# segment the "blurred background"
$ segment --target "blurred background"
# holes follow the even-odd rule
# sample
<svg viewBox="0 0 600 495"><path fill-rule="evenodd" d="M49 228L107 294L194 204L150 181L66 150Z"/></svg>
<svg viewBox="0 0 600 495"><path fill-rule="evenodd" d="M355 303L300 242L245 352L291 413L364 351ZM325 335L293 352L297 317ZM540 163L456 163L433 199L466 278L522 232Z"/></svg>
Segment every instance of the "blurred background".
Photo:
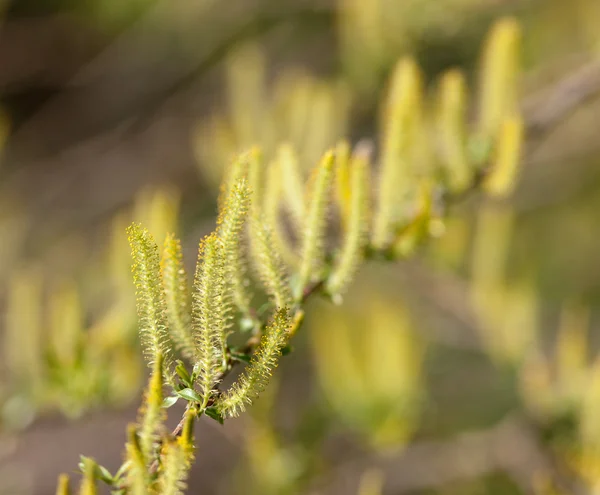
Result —
<svg viewBox="0 0 600 495"><path fill-rule="evenodd" d="M222 426L204 417L199 426L197 459L188 493L308 494L559 494L600 493L600 367L599 352L600 254L600 1L590 0L182 0L0 0L0 44L0 494L53 494L59 472L75 473L80 453L93 457L112 470L121 464L126 425L134 419L146 373L138 346L134 297L125 227L133 220L145 223L160 243L169 230L182 237L186 264L193 267L198 240L213 228L222 170L236 153L258 144L269 159L284 141L294 145L306 169L341 138L378 140L385 84L398 58L412 56L424 76L424 107L433 113L442 74L457 67L465 74L467 120L475 122L484 88L480 82L488 34L499 18L514 17L520 27L520 57L514 96L526 127L517 191L501 202L472 195L449 210L443 236L428 243L407 261L393 264L370 262L361 271L341 305L311 300L307 321L271 387L249 413ZM181 411L168 410L174 425Z"/></svg>

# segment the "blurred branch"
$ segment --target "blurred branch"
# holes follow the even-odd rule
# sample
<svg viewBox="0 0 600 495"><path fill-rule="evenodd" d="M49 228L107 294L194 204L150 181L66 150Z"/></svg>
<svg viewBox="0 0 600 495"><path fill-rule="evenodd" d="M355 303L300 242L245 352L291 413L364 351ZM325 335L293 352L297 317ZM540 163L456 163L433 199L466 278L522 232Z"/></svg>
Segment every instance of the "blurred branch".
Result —
<svg viewBox="0 0 600 495"><path fill-rule="evenodd" d="M525 99L522 103L522 109L525 116L529 137L537 137L548 132L552 128L567 117L580 106L596 96L600 91L600 59L586 64L561 79L550 87L543 90Z"/></svg>

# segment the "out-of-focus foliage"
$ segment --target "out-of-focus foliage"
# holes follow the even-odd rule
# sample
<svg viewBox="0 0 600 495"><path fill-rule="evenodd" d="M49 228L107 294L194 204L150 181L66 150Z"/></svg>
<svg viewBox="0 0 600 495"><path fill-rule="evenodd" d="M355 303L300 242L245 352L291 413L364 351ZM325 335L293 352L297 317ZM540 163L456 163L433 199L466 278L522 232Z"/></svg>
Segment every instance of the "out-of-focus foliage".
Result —
<svg viewBox="0 0 600 495"><path fill-rule="evenodd" d="M3 428L23 428L34 418L36 413L57 410L71 417L77 417L90 408L108 404L119 405L129 403L132 396L139 388L142 375L135 326L134 298L129 273L129 252L124 234L124 228L130 218L143 218L157 236L164 238L166 232L175 230L178 213L178 196L172 190L147 190L140 193L132 210L115 216L109 234L111 241L77 279L55 280L46 278L50 272L38 263L13 270L8 285L3 351L6 367L1 423ZM89 297L103 300L104 304L90 313L86 304Z"/></svg>
<svg viewBox="0 0 600 495"><path fill-rule="evenodd" d="M287 69L278 75L273 82L268 82L266 56L259 45L250 44L236 49L226 60L226 113L213 116L209 123L200 122L193 137L193 145L202 175L215 187L220 183L226 165L239 153L259 143L268 162L283 153L282 148L292 146L301 165L301 170L307 171L330 145L345 134L348 126L350 95L341 80L320 80L300 69Z"/></svg>
<svg viewBox="0 0 600 495"><path fill-rule="evenodd" d="M415 327L406 307L391 303L381 294L370 294L366 297L356 290L343 308L319 308L319 322L311 327L311 342L318 378L322 386L323 397L341 421L352 430L363 436L366 442L379 449L399 447L406 443L417 428L419 408L423 400L424 388L422 366L424 348L415 335ZM360 307L355 303L361 301Z"/></svg>

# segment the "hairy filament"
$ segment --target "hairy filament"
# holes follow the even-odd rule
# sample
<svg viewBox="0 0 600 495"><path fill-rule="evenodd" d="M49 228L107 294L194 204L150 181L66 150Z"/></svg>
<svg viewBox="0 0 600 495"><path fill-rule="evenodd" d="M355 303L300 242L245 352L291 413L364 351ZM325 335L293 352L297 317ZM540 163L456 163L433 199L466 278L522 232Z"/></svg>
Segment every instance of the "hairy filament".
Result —
<svg viewBox="0 0 600 495"><path fill-rule="evenodd" d="M307 217L304 223L302 242L302 257L299 275L298 291L294 295L297 301L301 299L303 291L313 278L320 277L324 258L324 242L329 194L333 179L333 170L335 159L334 153L329 151L323 157L313 173Z"/></svg>
<svg viewBox="0 0 600 495"><path fill-rule="evenodd" d="M390 92L386 106L386 116L384 124L384 139L382 144L381 171L379 179L378 204L374 219L372 243L376 249L385 249L393 239L394 233L398 225L406 221L409 214L409 200L415 184L414 146L419 129L422 91L421 76L417 65L412 59L404 59L399 62L393 75Z"/></svg>
<svg viewBox="0 0 600 495"><path fill-rule="evenodd" d="M275 314L272 322L267 326L258 346L252 357L251 362L230 389L223 394L217 403L217 407L222 416L235 417L245 410L246 406L252 403L266 387L273 371L277 366L281 352L288 339L290 324L290 317L287 309L279 309Z"/></svg>
<svg viewBox="0 0 600 495"><path fill-rule="evenodd" d="M128 493L135 495L144 495L148 493L149 478L148 474L147 460L143 454L141 448L136 425L130 424L127 432L128 440L126 446L126 455L129 466L127 474L127 484L129 489Z"/></svg>
<svg viewBox="0 0 600 495"><path fill-rule="evenodd" d="M338 260L326 284L326 291L333 296L339 295L344 291L354 275L363 257L368 236L369 218L369 192L370 184L368 155L359 151L352 159L350 174L351 178L349 214L344 240Z"/></svg>
<svg viewBox="0 0 600 495"><path fill-rule="evenodd" d="M137 224L132 224L127 231L133 259L132 271L134 275L134 282L136 289L137 309L141 339L148 365L152 368L160 354L162 361L162 369L165 376L172 383L172 343L167 326L166 305L164 292L160 276L160 269L158 248L152 236L148 231Z"/></svg>
<svg viewBox="0 0 600 495"><path fill-rule="evenodd" d="M186 487L185 481L188 474L188 463L186 459L186 453L184 448L176 441L169 441L164 446L161 458L161 464L162 470L158 482L158 492L162 495L182 495Z"/></svg>
<svg viewBox="0 0 600 495"><path fill-rule="evenodd" d="M203 239L200 245L192 299L192 325L196 348L196 365L198 372L198 382L204 402L204 407L208 403L214 387L218 381L224 366L226 341L227 324L230 311L230 301L226 279L225 258L223 246L218 236L214 233Z"/></svg>
<svg viewBox="0 0 600 495"><path fill-rule="evenodd" d="M268 224L260 219L255 217L252 221L251 227L252 237L252 252L254 256L256 268L259 273L262 282L268 295L273 298L276 307L289 307L292 301L292 297L285 267L282 259L277 250L273 248L274 244L273 239L273 234Z"/></svg>
<svg viewBox="0 0 600 495"><path fill-rule="evenodd" d="M172 339L180 352L190 360L194 354L194 342L191 330L191 316L190 299L187 276L185 271L180 241L172 234L168 234L165 240L161 262L161 274L164 287L169 328Z"/></svg>
<svg viewBox="0 0 600 495"><path fill-rule="evenodd" d="M153 371L149 381L140 413L139 424L140 422L139 441L141 451L147 464L154 458L160 432L165 416L164 410L162 407L163 397L162 386L163 388L162 371L162 355L158 354L155 362Z"/></svg>
<svg viewBox="0 0 600 495"><path fill-rule="evenodd" d="M273 247L280 255L286 265L294 269L299 265L299 257L295 252L282 229L279 215L282 192L282 173L280 168L276 162L271 162L267 170L266 185L262 206L262 214L272 233Z"/></svg>
<svg viewBox="0 0 600 495"><path fill-rule="evenodd" d="M242 246L243 228L250 206L250 191L247 178L242 176L233 185L227 197L221 204L221 210L219 214L217 234L222 242L228 281L231 285L233 301L238 309L245 315L250 314L250 304L251 296L248 290L248 285L246 260L243 253Z"/></svg>
<svg viewBox="0 0 600 495"><path fill-rule="evenodd" d="M467 148L467 130L466 126L467 112L467 90L464 76L459 70L451 70L444 75L440 83L437 122L438 129L443 163L447 171L449 189L454 192L464 191L472 182L474 170L470 163Z"/></svg>

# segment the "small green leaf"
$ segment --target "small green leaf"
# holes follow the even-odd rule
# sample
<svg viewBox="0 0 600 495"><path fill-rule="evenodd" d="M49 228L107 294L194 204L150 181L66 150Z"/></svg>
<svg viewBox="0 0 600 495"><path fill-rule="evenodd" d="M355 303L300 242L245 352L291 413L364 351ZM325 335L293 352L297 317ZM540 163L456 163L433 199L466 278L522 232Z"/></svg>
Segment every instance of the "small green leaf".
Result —
<svg viewBox="0 0 600 495"><path fill-rule="evenodd" d="M162 407L167 409L168 408L172 407L178 400L180 398L177 396L171 396L167 397L163 400Z"/></svg>
<svg viewBox="0 0 600 495"><path fill-rule="evenodd" d="M189 401L200 402L201 404L203 400L202 398L196 391L190 388L186 388L177 392L177 395Z"/></svg>
<svg viewBox="0 0 600 495"><path fill-rule="evenodd" d="M231 358L237 361L243 362L246 363L250 363L252 357L248 355L243 353L232 352L231 354Z"/></svg>
<svg viewBox="0 0 600 495"><path fill-rule="evenodd" d="M224 422L223 416L221 415L215 407L210 407L205 410L205 414L209 417L217 421L221 424L225 423Z"/></svg>
<svg viewBox="0 0 600 495"><path fill-rule="evenodd" d="M182 381L186 385L191 388L192 384L192 382L191 377L184 364L182 361L178 360L177 363L175 370L177 374Z"/></svg>
<svg viewBox="0 0 600 495"><path fill-rule="evenodd" d="M103 466L99 465L97 465L97 478L110 485L112 485L114 481L114 479L110 472Z"/></svg>

